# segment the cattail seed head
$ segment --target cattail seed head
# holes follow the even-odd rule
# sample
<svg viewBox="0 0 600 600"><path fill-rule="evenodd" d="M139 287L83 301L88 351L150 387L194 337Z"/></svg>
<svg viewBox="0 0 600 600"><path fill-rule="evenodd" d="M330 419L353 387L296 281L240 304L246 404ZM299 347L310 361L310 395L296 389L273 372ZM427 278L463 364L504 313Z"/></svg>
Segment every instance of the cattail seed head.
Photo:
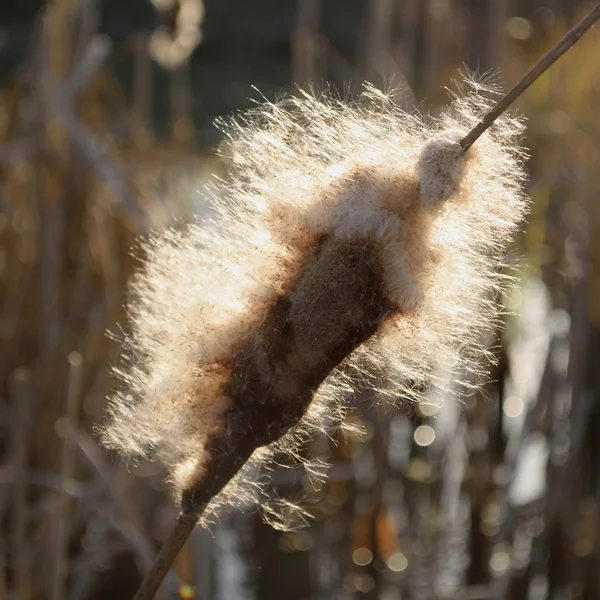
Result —
<svg viewBox="0 0 600 600"><path fill-rule="evenodd" d="M397 383L392 398L418 399L425 384L458 386L483 370L481 332L496 327L495 295L502 286L503 254L524 213L522 156L515 142L522 123L505 115L463 155L459 142L490 103L483 87L472 84L437 120L406 114L387 96L370 87L355 106L309 95L264 105L228 125L232 151L229 179L213 188L214 217L157 235L145 242L146 261L132 285L131 332L125 342L123 365L118 372L127 389L112 397L104 442L127 454L159 458L168 468L174 487L188 506L209 503L208 516L222 504L237 503L261 492L249 474L276 452L296 453L296 447L327 423L339 422L344 412L343 399L357 380L378 372Z"/></svg>

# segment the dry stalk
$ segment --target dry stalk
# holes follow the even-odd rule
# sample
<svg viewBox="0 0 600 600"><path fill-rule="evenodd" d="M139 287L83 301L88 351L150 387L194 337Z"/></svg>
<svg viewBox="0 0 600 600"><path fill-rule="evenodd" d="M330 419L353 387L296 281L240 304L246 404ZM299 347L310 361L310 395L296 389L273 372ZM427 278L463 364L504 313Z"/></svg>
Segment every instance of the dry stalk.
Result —
<svg viewBox="0 0 600 600"><path fill-rule="evenodd" d="M65 583L67 575L68 559L68 507L69 495L66 488L74 478L75 467L72 449L72 442L69 432L71 425L76 422L80 403L83 380L83 360L80 352L73 352L68 356L69 366L69 373L65 424L69 427L62 427L60 432L63 437L63 444L61 462L61 501L58 508L55 524L55 538L54 542L55 548L53 571L52 600L61 600L65 598Z"/></svg>
<svg viewBox="0 0 600 600"><path fill-rule="evenodd" d="M471 146L518 97L524 93L530 85L534 82L555 62L570 48L600 19L600 2L575 26L541 59L526 73L523 77L482 119L479 124L459 142L464 151L468 150Z"/></svg>
<svg viewBox="0 0 600 600"><path fill-rule="evenodd" d="M147 600L154 597L163 580L169 571L177 556L194 529L198 521L202 514L202 509L198 509L190 512L183 512L178 516L177 523L164 543L152 567L146 576L142 584L135 595L134 600Z"/></svg>
<svg viewBox="0 0 600 600"><path fill-rule="evenodd" d="M295 81L303 88L317 84L318 74L318 66L320 50L318 42L318 37L320 6L320 0L301 0L298 4L296 29L293 35L293 72Z"/></svg>
<svg viewBox="0 0 600 600"><path fill-rule="evenodd" d="M16 575L15 596L16 600L24 600L28 595L29 586L27 568L27 560L28 550L26 542L27 526L27 477L29 462L29 455L27 442L29 426L31 403L31 374L26 368L19 368L13 375L11 394L12 396L14 414L13 445L15 478L14 483L13 510L12 518L13 522L12 542L15 556L14 562Z"/></svg>
<svg viewBox="0 0 600 600"><path fill-rule="evenodd" d="M8 595L4 559L0 563L0 600L8 600ZM4 549L4 540L2 535L0 533L0 556L5 556Z"/></svg>

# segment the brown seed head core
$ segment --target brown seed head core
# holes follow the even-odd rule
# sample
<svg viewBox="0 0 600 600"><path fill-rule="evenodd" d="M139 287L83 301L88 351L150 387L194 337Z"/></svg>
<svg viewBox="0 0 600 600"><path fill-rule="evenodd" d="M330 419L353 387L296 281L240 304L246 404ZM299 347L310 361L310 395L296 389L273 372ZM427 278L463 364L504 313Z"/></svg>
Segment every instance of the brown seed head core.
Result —
<svg viewBox="0 0 600 600"><path fill-rule="evenodd" d="M332 235L323 238L308 257L307 262L299 277L288 293L275 301L264 320L235 355L230 379L224 392L232 399L224 417L223 428L212 436L207 445L209 464L199 471L200 478L183 492L182 503L186 511L210 501L238 471L257 448L277 441L299 422L306 412L316 391L329 374L360 345L373 335L391 307L382 290L382 268L372 247L363 240L340 239Z"/></svg>

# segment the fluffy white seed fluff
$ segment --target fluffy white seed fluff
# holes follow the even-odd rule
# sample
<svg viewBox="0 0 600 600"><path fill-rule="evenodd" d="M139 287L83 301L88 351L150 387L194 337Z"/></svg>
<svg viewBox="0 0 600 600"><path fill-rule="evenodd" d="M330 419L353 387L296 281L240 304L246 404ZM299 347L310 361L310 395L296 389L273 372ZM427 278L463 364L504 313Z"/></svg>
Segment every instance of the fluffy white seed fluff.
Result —
<svg viewBox="0 0 600 600"><path fill-rule="evenodd" d="M166 466L176 490L183 490L207 462L206 439L222 426L220 418L231 402L223 390L228 374L227 361L264 318L277 297L287 293L320 239L361 240L372 245L382 268L384 293L393 309L374 334L339 366L318 390L307 414L282 440L256 451L243 469L210 504L209 511L262 494L252 473L277 451L293 453L317 428L334 423L343 415L343 401L357 379L376 382L382 373L388 382L385 395L399 401L418 398L426 385L435 385L438 372L455 383L471 383L489 359L480 334L496 326L497 309L494 299L503 282L503 255L528 206L522 193L522 156L516 141L522 129L520 121L505 115L463 155L457 141L469 131L490 106L489 91L473 83L437 118L408 115L384 94L370 87L355 105L307 95L260 106L228 126L232 150L229 177L213 189L214 217L156 235L144 243L146 259L133 284L129 313L132 330L125 343L123 366L118 371L125 389L112 397L105 441L125 454L160 459ZM311 323L309 306L296 317Z"/></svg>

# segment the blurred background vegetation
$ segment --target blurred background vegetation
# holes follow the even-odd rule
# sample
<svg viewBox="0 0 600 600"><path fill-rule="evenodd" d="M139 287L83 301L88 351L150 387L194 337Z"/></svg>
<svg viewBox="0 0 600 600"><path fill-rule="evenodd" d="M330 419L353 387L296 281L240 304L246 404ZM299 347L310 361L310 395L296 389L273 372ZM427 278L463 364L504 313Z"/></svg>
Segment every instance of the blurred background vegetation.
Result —
<svg viewBox="0 0 600 600"><path fill-rule="evenodd" d="M273 100L284 90L328 83L352 95L365 79L379 85L402 85L406 104L432 110L447 98L444 89L461 68L495 73L507 89L582 15L587 3L568 0L156 0L21 0L0 5L0 450L0 599L130 599L175 513L159 465L128 466L106 455L98 446L92 426L101 422L118 345L105 333L122 327L127 280L135 266L129 249L140 234L207 210L201 194L210 172L225 173L215 151L221 141L213 119L245 107L261 95ZM352 420L364 430L362 436L315 440L307 452L333 462L323 486L301 472L275 471L272 476L279 497L301 497L313 517L307 529L280 533L263 524L253 511L225 515L210 531L198 529L180 556L174 573L163 587L163 598L290 600L319 599L458 599L600 599L600 262L600 30L597 26L519 100L518 109L529 118L526 135L533 211L513 253L519 266L520 285L502 300L509 311L491 384L462 406L453 399L390 412L371 399L355 398Z"/></svg>

